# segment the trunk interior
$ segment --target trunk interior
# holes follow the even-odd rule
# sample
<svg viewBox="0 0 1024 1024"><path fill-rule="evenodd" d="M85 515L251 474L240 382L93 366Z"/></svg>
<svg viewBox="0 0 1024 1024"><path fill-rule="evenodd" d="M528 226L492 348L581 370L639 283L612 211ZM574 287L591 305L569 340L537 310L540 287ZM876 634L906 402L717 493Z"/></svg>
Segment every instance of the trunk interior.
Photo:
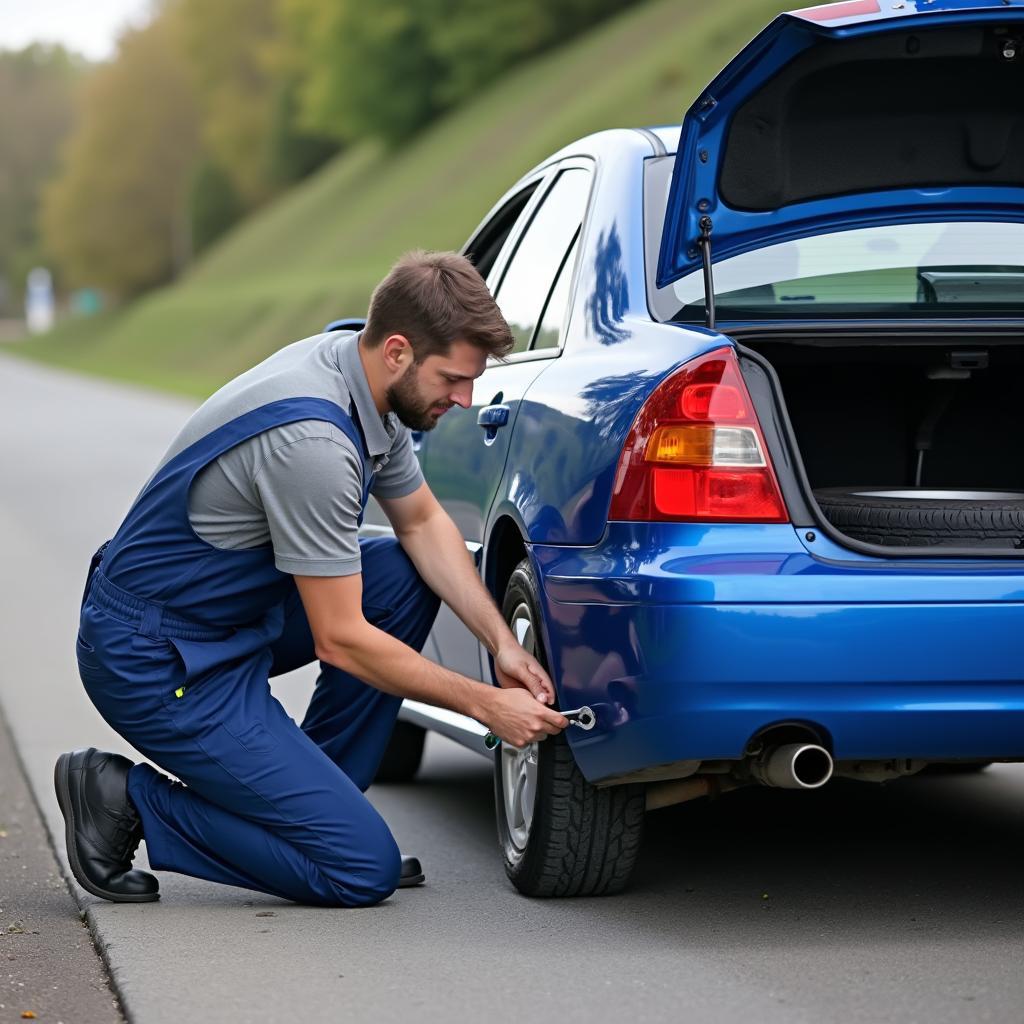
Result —
<svg viewBox="0 0 1024 1024"><path fill-rule="evenodd" d="M1024 340L1004 337L989 339L902 339L898 338L761 340L745 338L742 344L766 358L778 375L807 478L827 517L840 527L821 491L899 491L903 500L933 513L955 511L960 515L1008 507L1024 521ZM860 537L854 529L851 535L874 543L972 546L972 535L925 540L871 533ZM981 526L973 540L982 546L1024 547L1024 532L997 540ZM883 509L874 516L892 512L895 495L874 504ZM977 491L998 491L998 495L971 495ZM938 498L956 499L956 508Z"/></svg>

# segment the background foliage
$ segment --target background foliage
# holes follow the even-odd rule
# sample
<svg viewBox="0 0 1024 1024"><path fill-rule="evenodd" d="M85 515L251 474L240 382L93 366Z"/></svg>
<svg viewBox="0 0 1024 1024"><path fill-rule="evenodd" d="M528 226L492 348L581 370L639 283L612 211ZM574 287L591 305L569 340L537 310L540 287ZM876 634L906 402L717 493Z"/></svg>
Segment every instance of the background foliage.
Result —
<svg viewBox="0 0 1024 1024"><path fill-rule="evenodd" d="M394 151L374 139L355 143L309 178L236 226L174 285L154 291L124 309L88 319L70 321L45 338L20 348L28 355L68 366L201 396L289 341L318 332L332 318L363 314L371 289L398 255L412 247L459 248L490 207L520 175L557 148L590 131L617 126L679 122L686 107L721 67L778 11L773 0L733 0L727 5L709 6L699 0L651 0L564 45L524 63Z"/></svg>
<svg viewBox="0 0 1024 1024"><path fill-rule="evenodd" d="M38 207L42 183L50 177L56 167L58 151L73 124L73 91L86 65L62 49L35 45L18 52L0 52L0 136L0 278L13 282L19 291L27 271L43 259L37 229ZM13 286L9 295L0 294L0 310L13 311L16 294Z"/></svg>
<svg viewBox="0 0 1024 1024"><path fill-rule="evenodd" d="M344 148L377 140L394 149L519 61L548 48L636 0L377 0L162 0L149 25L122 37L115 59L85 75L70 136L57 171L43 192L41 217L35 218L35 200L19 222L17 243L0 241L0 250L19 289L27 254L52 262L65 289L92 286L118 302L174 279L205 249L241 219L292 186ZM33 181L50 176L57 142L69 129L70 60L64 54L6 55L0 78L25 67L46 70L26 99L35 110L20 127L39 152L31 155ZM0 154L0 186L18 175L25 161Z"/></svg>
<svg viewBox="0 0 1024 1024"><path fill-rule="evenodd" d="M438 0L378 0L373 5L351 0L327 3L322 0L283 0L281 10L292 41L290 53L302 56L296 70L301 82L300 97L304 124L345 141L374 136L392 144L400 143L442 112L460 104L523 57L540 53L558 41L565 41L614 12L626 10L635 0Z"/></svg>
<svg viewBox="0 0 1024 1024"><path fill-rule="evenodd" d="M41 227L46 248L58 265L67 286L94 285L126 297L167 280L187 262L190 250L183 213L189 176L199 153L198 113L194 94L173 34L177 29L172 17L161 17L145 28L123 37L117 61L97 68L83 84L78 121L65 154L63 170L44 192Z"/></svg>

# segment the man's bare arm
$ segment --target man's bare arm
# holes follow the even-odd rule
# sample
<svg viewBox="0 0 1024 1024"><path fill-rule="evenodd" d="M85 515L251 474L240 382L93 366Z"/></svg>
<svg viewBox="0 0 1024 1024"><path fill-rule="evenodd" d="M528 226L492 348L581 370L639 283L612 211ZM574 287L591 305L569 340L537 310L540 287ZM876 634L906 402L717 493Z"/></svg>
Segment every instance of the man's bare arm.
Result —
<svg viewBox="0 0 1024 1024"><path fill-rule="evenodd" d="M405 644L367 622L362 613L362 576L356 574L342 577L294 577L311 627L317 657L388 693L451 709L481 721L504 740L518 747L561 731L568 723L561 715L537 702L525 689L495 689L434 664Z"/></svg>
<svg viewBox="0 0 1024 1024"><path fill-rule="evenodd" d="M493 655L499 682L505 687L522 685L548 704L554 701L554 688L549 676L537 660L519 645L502 616L501 612L482 582L457 527L425 483L412 494L396 499L378 499L390 521L400 542L426 583L456 614Z"/></svg>

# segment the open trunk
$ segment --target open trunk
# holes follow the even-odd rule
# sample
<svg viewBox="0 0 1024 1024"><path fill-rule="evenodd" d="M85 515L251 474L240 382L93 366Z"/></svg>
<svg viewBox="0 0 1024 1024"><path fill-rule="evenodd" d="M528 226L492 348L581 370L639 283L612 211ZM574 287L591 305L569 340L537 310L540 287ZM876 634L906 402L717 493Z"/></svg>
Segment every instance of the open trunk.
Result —
<svg viewBox="0 0 1024 1024"><path fill-rule="evenodd" d="M801 336L785 340L744 339L743 345L765 358L777 375L792 437L806 477L801 490L811 492L825 519L845 536L861 543L903 548L928 547L1021 551L1024 541L1024 337L938 339L911 337L830 338ZM798 487L799 468L790 487Z"/></svg>

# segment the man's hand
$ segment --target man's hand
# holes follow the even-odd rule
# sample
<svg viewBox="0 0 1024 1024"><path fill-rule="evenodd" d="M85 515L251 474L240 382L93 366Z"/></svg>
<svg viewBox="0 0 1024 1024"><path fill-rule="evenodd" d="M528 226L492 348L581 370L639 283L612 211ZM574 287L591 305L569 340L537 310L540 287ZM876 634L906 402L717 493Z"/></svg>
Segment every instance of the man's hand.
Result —
<svg viewBox="0 0 1024 1024"><path fill-rule="evenodd" d="M504 688L513 688L520 687L529 691L537 700L549 705L554 702L554 688L551 680L537 659L517 643L510 635L509 642L501 646L494 657L495 673L500 686Z"/></svg>
<svg viewBox="0 0 1024 1024"><path fill-rule="evenodd" d="M513 688L505 689L496 688L488 690L488 706L484 722L490 730L511 746L522 747L560 732L569 725L568 720L558 712L549 708L524 689L513 684Z"/></svg>

